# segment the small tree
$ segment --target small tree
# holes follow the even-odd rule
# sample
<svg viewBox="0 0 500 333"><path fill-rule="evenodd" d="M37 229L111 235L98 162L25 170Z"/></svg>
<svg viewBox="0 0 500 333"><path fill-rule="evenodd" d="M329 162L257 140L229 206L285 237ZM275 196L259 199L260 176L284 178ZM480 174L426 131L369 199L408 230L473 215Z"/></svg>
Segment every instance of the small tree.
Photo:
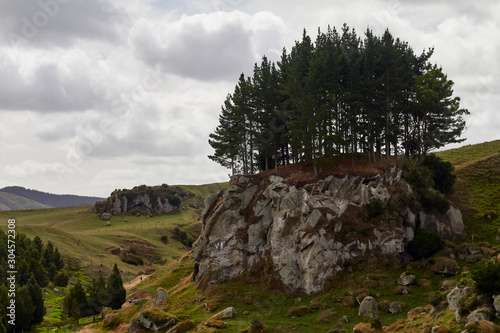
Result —
<svg viewBox="0 0 500 333"><path fill-rule="evenodd" d="M444 245L444 241L436 234L432 232L428 231L424 229L417 229L414 239L410 242L408 244L406 248L408 252L414 259L419 260L423 258L427 258L431 256L436 252L442 249Z"/></svg>
<svg viewBox="0 0 500 333"><path fill-rule="evenodd" d="M470 271L472 278L475 282L475 286L478 292L482 294L489 295L493 295L500 294L500 262L496 261L489 261L483 265L479 265L471 269Z"/></svg>
<svg viewBox="0 0 500 333"><path fill-rule="evenodd" d="M87 301L91 312L93 317L93 321L95 322L95 315L101 313L102 316L102 312L103 308L106 304L106 299L107 295L105 281L101 274L97 279L93 278L91 285L89 289L89 295Z"/></svg>
<svg viewBox="0 0 500 333"><path fill-rule="evenodd" d="M65 287L68 285L69 279L69 275L67 272L63 271L60 271L55 275L54 280L54 285L58 287Z"/></svg>
<svg viewBox="0 0 500 333"><path fill-rule="evenodd" d="M111 275L109 276L106 291L107 289L107 305L113 309L120 309L126 300L126 291L123 286L123 282L120 273L115 262Z"/></svg>
<svg viewBox="0 0 500 333"><path fill-rule="evenodd" d="M88 315L88 307L86 295L85 291L79 280L78 280L76 284L70 289L68 295L64 298L63 305L63 309L68 318L72 318L78 326L79 323L79 319L84 316Z"/></svg>
<svg viewBox="0 0 500 333"><path fill-rule="evenodd" d="M27 285L30 297L34 308L32 324L36 325L42 322L45 314L46 314L46 309L44 305L42 290L38 284L36 280L32 274L29 280Z"/></svg>

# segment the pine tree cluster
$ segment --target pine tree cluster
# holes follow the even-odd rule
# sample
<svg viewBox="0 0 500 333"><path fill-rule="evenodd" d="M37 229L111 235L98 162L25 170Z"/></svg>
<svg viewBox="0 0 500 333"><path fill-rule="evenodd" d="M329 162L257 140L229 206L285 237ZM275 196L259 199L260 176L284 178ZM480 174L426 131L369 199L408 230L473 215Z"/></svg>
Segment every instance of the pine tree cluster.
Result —
<svg viewBox="0 0 500 333"><path fill-rule="evenodd" d="M17 331L22 330L29 330L35 325L41 323L46 312L43 299L42 288L48 285L49 281L53 282L56 275L60 273L63 268L63 260L57 248L50 241L45 245L38 235L32 240L24 234L19 233L16 239L16 291L15 295L16 309L16 318L20 318L16 322L16 326L8 325L5 311L9 302L7 282L7 269L0 269L0 279L1 283L0 288L0 333ZM6 234L0 229L0 267L6 268L8 255L7 248L8 239Z"/></svg>
<svg viewBox="0 0 500 333"><path fill-rule="evenodd" d="M461 142L460 136L466 125L464 116L468 115L468 110L460 108L460 97L453 97L453 81L449 80L440 67L429 62L433 48L416 55L408 43L395 39L387 29L382 36L375 36L371 30L367 29L362 39L355 31L344 24L340 32L329 27L326 33L319 31L315 42L304 32L301 41L296 41L289 54L284 48L280 61L276 64L271 62L264 56L261 63L254 66L253 77L241 75L233 93L228 95L222 107L218 126L209 137L209 143L215 152L208 157L235 173L250 173L292 163L314 161L315 166L330 156L366 154L370 162L382 154L424 155L431 150L449 143Z"/></svg>

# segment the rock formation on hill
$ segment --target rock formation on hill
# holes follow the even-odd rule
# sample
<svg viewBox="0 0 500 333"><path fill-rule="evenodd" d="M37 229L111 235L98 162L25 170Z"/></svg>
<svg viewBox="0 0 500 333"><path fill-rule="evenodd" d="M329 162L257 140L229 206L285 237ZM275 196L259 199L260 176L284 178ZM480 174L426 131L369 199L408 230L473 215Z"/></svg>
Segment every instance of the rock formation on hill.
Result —
<svg viewBox="0 0 500 333"><path fill-rule="evenodd" d="M415 205L411 205L412 189L401 177L401 171L391 167L387 172L370 177L352 176L337 177L333 176L302 186L287 184L282 177L257 175L234 177L226 190L209 196L205 199L205 208L202 214L203 226L202 234L194 247L194 255L196 262L194 277L199 286L220 282L249 273L272 286L292 293L296 292L315 293L324 290L340 271L347 269L350 265L367 268L384 263L390 265L400 264L400 255L404 253L406 244L414 238L415 228L419 226L438 233L441 237L449 239L464 231L460 212L452 206L446 215L435 216L426 212L411 211ZM374 218L369 212L376 209L377 204L385 207L383 214Z"/></svg>
<svg viewBox="0 0 500 333"><path fill-rule="evenodd" d="M128 214L139 214L149 216L164 213L169 213L180 207L182 200L196 196L184 188L177 186L164 185L152 187L144 185L137 186L130 190L125 189L113 191L108 199L102 202L96 203L95 208L96 212L100 214L107 213L114 215L123 213Z"/></svg>

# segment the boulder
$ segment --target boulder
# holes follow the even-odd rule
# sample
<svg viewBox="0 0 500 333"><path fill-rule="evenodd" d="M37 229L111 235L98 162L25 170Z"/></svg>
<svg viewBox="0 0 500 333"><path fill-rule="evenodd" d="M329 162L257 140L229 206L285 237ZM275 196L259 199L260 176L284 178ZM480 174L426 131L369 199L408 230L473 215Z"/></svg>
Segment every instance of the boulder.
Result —
<svg viewBox="0 0 500 333"><path fill-rule="evenodd" d="M490 319L490 315L491 315L487 309L479 309L472 311L467 317L467 324L474 322L477 322L482 320L489 321Z"/></svg>
<svg viewBox="0 0 500 333"><path fill-rule="evenodd" d="M416 278L417 277L413 274L408 274L405 272L403 272L400 276L398 280L398 284L405 286L409 286L415 284Z"/></svg>
<svg viewBox="0 0 500 333"><path fill-rule="evenodd" d="M398 314L403 312L403 309L400 303L396 302L392 302L389 306L389 312L392 314Z"/></svg>
<svg viewBox="0 0 500 333"><path fill-rule="evenodd" d="M236 311L234 307L229 307L225 309L216 314L209 319L216 320L220 320L224 319L231 318L236 314Z"/></svg>
<svg viewBox="0 0 500 333"><path fill-rule="evenodd" d="M459 310L459 306L458 306L460 299L466 295L467 295L467 291L468 290L457 287L455 287L455 288L451 290L451 292L447 294L448 307L450 311L455 311Z"/></svg>
<svg viewBox="0 0 500 333"><path fill-rule="evenodd" d="M450 207L446 213L450 223L450 228L452 232L462 234L464 231L465 226L464 225L462 218L462 214L460 210L452 205L450 205Z"/></svg>
<svg viewBox="0 0 500 333"><path fill-rule="evenodd" d="M108 220L108 222L106 222L104 226L108 227L112 225L111 224Z"/></svg>
<svg viewBox="0 0 500 333"><path fill-rule="evenodd" d="M361 303L359 308L358 315L360 317L374 319L378 318L378 306L376 301L373 297L369 296L366 296Z"/></svg>
<svg viewBox="0 0 500 333"><path fill-rule="evenodd" d="M493 297L494 301L493 304L496 312L500 314L500 295L494 295Z"/></svg>
<svg viewBox="0 0 500 333"><path fill-rule="evenodd" d="M112 217L113 216L109 213L102 213L101 216L101 220L105 221L109 221Z"/></svg>
<svg viewBox="0 0 500 333"><path fill-rule="evenodd" d="M165 330L170 328L174 326L177 322L177 318L156 308L154 308L142 312L137 318L132 321L128 328L128 333L137 333L146 330L157 332L161 330Z"/></svg>
<svg viewBox="0 0 500 333"><path fill-rule="evenodd" d="M167 297L168 296L166 291L164 288L158 287L156 291L157 291L157 295L154 301L154 306L158 306L166 303Z"/></svg>

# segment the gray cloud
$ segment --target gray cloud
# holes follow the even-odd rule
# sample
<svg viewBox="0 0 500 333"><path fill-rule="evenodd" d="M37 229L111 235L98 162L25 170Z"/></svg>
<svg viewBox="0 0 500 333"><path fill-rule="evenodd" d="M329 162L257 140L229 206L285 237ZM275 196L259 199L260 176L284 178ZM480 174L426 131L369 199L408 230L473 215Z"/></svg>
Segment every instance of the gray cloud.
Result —
<svg viewBox="0 0 500 333"><path fill-rule="evenodd" d="M75 44L79 39L101 41L109 43L117 43L126 39L126 28L130 25L128 13L108 0L17 0L0 2L0 26L4 43L29 45L37 47L68 47Z"/></svg>

